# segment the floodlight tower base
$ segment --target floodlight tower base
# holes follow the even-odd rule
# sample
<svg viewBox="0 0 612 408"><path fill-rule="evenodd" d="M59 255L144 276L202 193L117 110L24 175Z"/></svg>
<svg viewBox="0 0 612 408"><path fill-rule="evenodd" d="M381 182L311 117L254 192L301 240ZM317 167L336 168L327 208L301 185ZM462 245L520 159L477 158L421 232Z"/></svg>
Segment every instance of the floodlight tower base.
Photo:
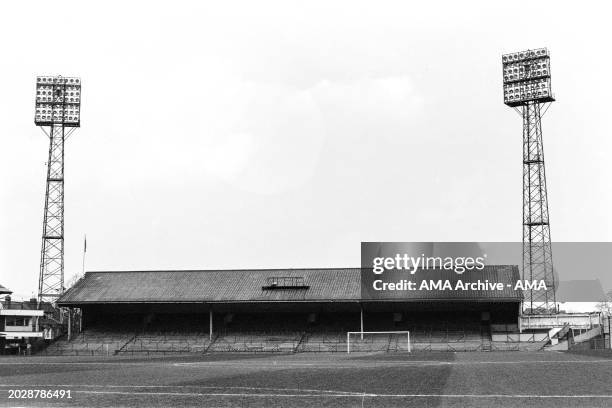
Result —
<svg viewBox="0 0 612 408"><path fill-rule="evenodd" d="M544 281L547 289L540 288L526 289L523 307L524 312L533 314L557 312L555 295L556 285L553 268L548 205L541 121L541 103L537 101L525 102L521 107L523 122L523 268L523 279L538 283Z"/></svg>
<svg viewBox="0 0 612 408"><path fill-rule="evenodd" d="M64 287L64 150L65 134L63 125L51 125L48 132L49 140L49 152L48 156L45 201L43 223L43 230L38 295L38 300L53 302L63 293Z"/></svg>

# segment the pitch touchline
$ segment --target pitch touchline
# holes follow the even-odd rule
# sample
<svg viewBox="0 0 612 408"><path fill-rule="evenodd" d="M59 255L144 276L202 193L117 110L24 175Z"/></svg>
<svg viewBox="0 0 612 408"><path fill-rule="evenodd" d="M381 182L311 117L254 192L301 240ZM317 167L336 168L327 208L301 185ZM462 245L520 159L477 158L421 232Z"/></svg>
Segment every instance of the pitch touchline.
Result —
<svg viewBox="0 0 612 408"><path fill-rule="evenodd" d="M255 363L250 360L245 360L229 362L216 361L212 362L203 361L197 362L125 362L118 360L114 362L6 362L2 362L2 366L11 365L115 365L150 366L154 365L159 366L182 366L186 367L209 366L232 366L255 367L314 367L318 368L325 367L337 368L352 367L368 365L382 366L389 365L397 366L426 365L473 365L486 364L490 365L535 364L598 364L605 363L612 364L612 359L588 360L562 360L558 361L550 360L501 361L436 361L426 360L404 361L384 361L342 360L327 362L323 361L308 363L286 361L259 363Z"/></svg>
<svg viewBox="0 0 612 408"><path fill-rule="evenodd" d="M26 386L39 388L54 387L76 388L80 387L107 388L191 388L224 389L266 390L283 391L295 391L317 393L321 394L292 394L270 393L218 393L176 392L160 392L146 391L142 392L73 390L75 393L131 395L135 394L148 395L191 396L229 396L278 397L368 397L401 398L415 397L432 398L442 397L447 398L612 398L612 395L599 395L595 394L579 395L547 395L525 394L386 394L364 393L345 391L285 388L251 387L200 386L178 385L99 385L77 384L42 384L31 385ZM0 387L23 387L23 385L5 384L0 384Z"/></svg>
<svg viewBox="0 0 612 408"><path fill-rule="evenodd" d="M363 393L341 394L287 394L265 393L254 394L248 393L197 393L189 392L185 393L175 392L135 392L113 391L75 391L75 393L92 394L121 395L149 395L211 397L244 397L301 398L337 398L356 397L361 398L365 397L394 398L496 398L515 398L519 399L532 398L546 399L547 398L572 398L576 399L587 398L591 399L596 398L612 399L612 395L535 395L513 394L381 394Z"/></svg>
<svg viewBox="0 0 612 408"><path fill-rule="evenodd" d="M263 367L309 367L313 366L317 368L324 367L336 368L369 366L373 365L378 366L392 365L393 366L430 365L458 365L499 364L503 365L518 364L593 364L608 363L612 364L612 360L602 360L580 361L567 360L559 361L539 360L517 361L439 361L423 360L413 361L358 361L344 360L336 362L330 362L302 363L298 362L254 363L250 363L250 359L239 362L195 362L173 363L173 366L239 366L250 367L248 366Z"/></svg>
<svg viewBox="0 0 612 408"><path fill-rule="evenodd" d="M237 386L213 386L191 385L112 385L90 384L34 384L36 385L28 384L27 388L49 388L53 387L68 388L77 388L81 387L94 388L164 388L215 389L255 390L305 392L330 393L335 394L345 394L352 395L356 392L333 390L329 390L298 388L257 387ZM23 388L24 384L0 384L0 387Z"/></svg>

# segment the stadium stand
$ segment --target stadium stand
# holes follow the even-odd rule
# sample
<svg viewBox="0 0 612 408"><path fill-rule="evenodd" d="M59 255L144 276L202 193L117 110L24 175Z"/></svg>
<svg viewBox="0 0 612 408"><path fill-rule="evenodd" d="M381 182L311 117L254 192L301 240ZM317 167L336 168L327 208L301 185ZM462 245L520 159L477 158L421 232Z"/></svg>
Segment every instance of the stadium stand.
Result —
<svg viewBox="0 0 612 408"><path fill-rule="evenodd" d="M503 292L457 293L448 298L439 294L417 295L408 294L400 299L363 299L361 289L361 270L357 268L324 269L173 271L89 272L57 301L60 306L80 309L82 313L82 332L56 342L46 350L46 354L132 354L228 352L345 352L347 331L410 331L413 350L467 351L508 350L522 349L509 338L494 342L493 336L500 333L510 333L517 327L519 307L522 296L520 291L508 290ZM405 349L399 334L383 334L378 336L358 336L351 345L356 351L401 351ZM519 278L517 266L486 266L485 275L500 282L512 282ZM449 273L447 279L476 279L476 275Z"/></svg>

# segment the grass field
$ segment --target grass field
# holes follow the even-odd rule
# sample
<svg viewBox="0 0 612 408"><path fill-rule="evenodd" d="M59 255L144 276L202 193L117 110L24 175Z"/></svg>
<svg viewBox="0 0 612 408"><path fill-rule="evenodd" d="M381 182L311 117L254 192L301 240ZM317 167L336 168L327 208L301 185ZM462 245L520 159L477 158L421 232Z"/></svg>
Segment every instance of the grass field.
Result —
<svg viewBox="0 0 612 408"><path fill-rule="evenodd" d="M293 355L253 354L225 354L147 358L109 357L105 358L81 357L0 357L0 406L103 407L193 407L418 407L612 407L612 354L585 355L549 352L531 353L508 352L504 353L441 353L393 354L297 354ZM70 390L72 399L9 399L9 389Z"/></svg>

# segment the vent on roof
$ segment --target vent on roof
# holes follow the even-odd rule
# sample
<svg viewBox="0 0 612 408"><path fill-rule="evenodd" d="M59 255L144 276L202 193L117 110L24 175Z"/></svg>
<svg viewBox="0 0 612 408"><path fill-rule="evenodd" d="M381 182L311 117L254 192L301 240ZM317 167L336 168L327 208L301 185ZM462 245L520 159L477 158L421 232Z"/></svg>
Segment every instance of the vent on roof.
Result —
<svg viewBox="0 0 612 408"><path fill-rule="evenodd" d="M304 277L266 277L266 284L261 288L265 290L282 289L307 289L310 287L304 283Z"/></svg>

